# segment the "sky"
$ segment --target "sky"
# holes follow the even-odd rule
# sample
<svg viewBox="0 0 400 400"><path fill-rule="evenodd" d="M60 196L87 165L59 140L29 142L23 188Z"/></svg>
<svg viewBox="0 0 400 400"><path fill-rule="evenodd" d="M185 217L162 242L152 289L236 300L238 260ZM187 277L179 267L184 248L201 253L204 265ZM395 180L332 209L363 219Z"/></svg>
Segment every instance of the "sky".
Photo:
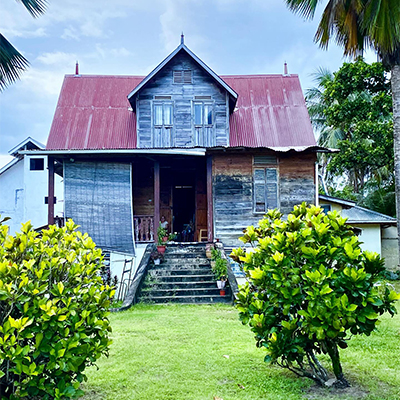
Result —
<svg viewBox="0 0 400 400"><path fill-rule="evenodd" d="M345 60L341 49L332 43L327 51L319 48L313 41L314 36L322 9L318 9L314 21L307 21L289 11L282 0L63 0L50 0L45 14L34 19L19 2L12 0L1 0L0 5L0 32L30 61L30 67L22 76L21 80L5 89L0 95L0 168L11 160L8 151L29 136L46 144L64 75L75 73L75 61L79 61L79 74L120 75L146 75L180 44L180 34L184 32L186 45L213 70L219 75L238 74L282 74L284 62L288 64L289 73L298 74L304 91L314 85L312 74L320 67L336 71Z"/></svg>

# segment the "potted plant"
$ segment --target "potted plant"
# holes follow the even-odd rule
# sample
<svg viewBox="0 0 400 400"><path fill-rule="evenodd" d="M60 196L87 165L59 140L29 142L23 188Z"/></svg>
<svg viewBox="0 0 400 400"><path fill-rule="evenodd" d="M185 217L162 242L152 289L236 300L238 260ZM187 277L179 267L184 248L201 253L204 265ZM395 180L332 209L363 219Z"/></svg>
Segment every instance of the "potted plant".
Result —
<svg viewBox="0 0 400 400"><path fill-rule="evenodd" d="M223 296L225 295L225 287L227 279L227 260L222 257L221 251L215 248L211 250L213 259L212 264L212 268L215 278L217 282L217 286L220 290L220 295Z"/></svg>
<svg viewBox="0 0 400 400"><path fill-rule="evenodd" d="M168 238L166 229L160 226L159 225L157 232L158 241L157 244L157 249L159 253L163 255L165 253L166 245L165 246L166 240L163 239L167 236Z"/></svg>
<svg viewBox="0 0 400 400"><path fill-rule="evenodd" d="M153 251L150 256L153 261L155 265L159 265L163 260L163 254L162 254L157 251Z"/></svg>

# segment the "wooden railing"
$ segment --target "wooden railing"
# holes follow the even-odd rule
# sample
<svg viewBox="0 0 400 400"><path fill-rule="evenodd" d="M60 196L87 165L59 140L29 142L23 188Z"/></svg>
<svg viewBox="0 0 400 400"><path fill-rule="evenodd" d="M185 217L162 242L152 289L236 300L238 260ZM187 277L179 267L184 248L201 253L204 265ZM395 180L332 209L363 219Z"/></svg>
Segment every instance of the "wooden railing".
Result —
<svg viewBox="0 0 400 400"><path fill-rule="evenodd" d="M141 242L154 242L154 216L150 215L134 215L134 229L135 241L136 243Z"/></svg>

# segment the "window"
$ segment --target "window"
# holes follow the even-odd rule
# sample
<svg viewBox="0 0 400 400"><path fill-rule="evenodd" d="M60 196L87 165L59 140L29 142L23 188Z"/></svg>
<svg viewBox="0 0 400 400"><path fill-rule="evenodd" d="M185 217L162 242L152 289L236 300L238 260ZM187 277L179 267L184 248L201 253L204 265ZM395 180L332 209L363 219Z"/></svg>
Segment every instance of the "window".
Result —
<svg viewBox="0 0 400 400"><path fill-rule="evenodd" d="M278 172L277 167L272 164L277 164L276 156L267 161L273 165L266 167L259 166L260 163L258 157L254 157L253 181L254 185L254 213L265 213L269 209L273 209L278 207Z"/></svg>
<svg viewBox="0 0 400 400"><path fill-rule="evenodd" d="M30 170L33 171L44 170L44 159L42 158L33 158L31 159L30 160Z"/></svg>
<svg viewBox="0 0 400 400"><path fill-rule="evenodd" d="M173 106L172 102L169 102L164 101L160 102L155 102L154 105L154 126L160 126L158 127L165 126L172 126L173 124Z"/></svg>
<svg viewBox="0 0 400 400"><path fill-rule="evenodd" d="M323 210L325 214L329 212L330 210L331 212L331 205L327 204L321 204L320 206Z"/></svg>
<svg viewBox="0 0 400 400"><path fill-rule="evenodd" d="M196 101L194 104L194 122L195 126L209 126L213 125L213 103L199 102Z"/></svg>
<svg viewBox="0 0 400 400"><path fill-rule="evenodd" d="M192 82L192 70L174 70L173 73L173 83L176 84L191 84Z"/></svg>

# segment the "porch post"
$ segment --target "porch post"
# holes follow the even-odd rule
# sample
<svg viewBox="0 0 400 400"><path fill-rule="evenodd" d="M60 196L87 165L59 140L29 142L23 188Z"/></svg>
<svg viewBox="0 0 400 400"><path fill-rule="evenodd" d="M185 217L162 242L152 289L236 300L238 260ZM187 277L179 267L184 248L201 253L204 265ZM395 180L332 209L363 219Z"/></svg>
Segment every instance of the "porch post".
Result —
<svg viewBox="0 0 400 400"><path fill-rule="evenodd" d="M48 158L48 225L53 225L54 223L54 158L50 156Z"/></svg>
<svg viewBox="0 0 400 400"><path fill-rule="evenodd" d="M154 233L155 241L157 241L157 231L159 226L160 218L160 166L159 161L154 161Z"/></svg>
<svg viewBox="0 0 400 400"><path fill-rule="evenodd" d="M213 242L214 238L213 229L213 202L212 179L212 156L208 155L206 160L207 174L207 229L208 241L209 243Z"/></svg>

